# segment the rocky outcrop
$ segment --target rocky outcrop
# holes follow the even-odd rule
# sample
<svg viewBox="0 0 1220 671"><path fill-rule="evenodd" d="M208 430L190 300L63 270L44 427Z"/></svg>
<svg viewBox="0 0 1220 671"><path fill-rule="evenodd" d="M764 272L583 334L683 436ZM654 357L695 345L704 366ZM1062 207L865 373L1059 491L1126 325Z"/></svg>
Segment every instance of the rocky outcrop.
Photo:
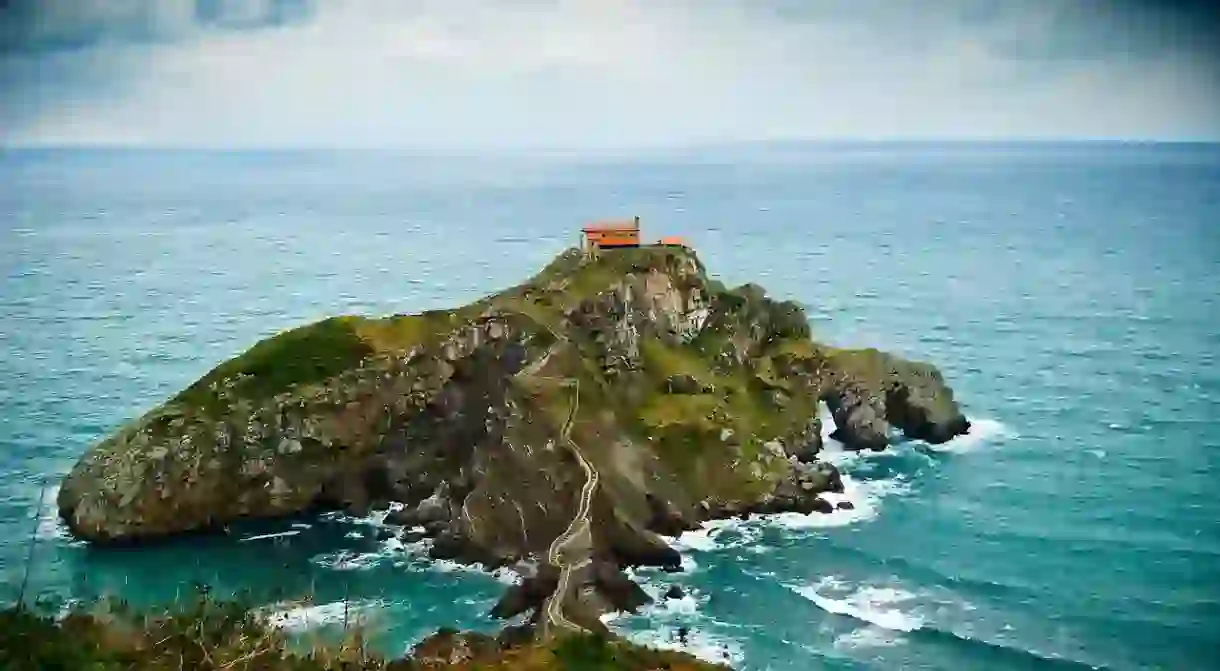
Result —
<svg viewBox="0 0 1220 671"><path fill-rule="evenodd" d="M886 419L882 398L870 394L853 383L846 383L840 387L829 390L824 399L831 412L836 427L831 437L851 448L881 450L888 446L890 426Z"/></svg>
<svg viewBox="0 0 1220 671"><path fill-rule="evenodd" d="M952 390L946 385L940 372L930 364L908 361L874 350L840 350L833 353L839 380L827 390L823 397L836 423L836 430L832 436L850 448L881 450L890 444L891 429L898 429L907 437L935 444L943 443L969 431L970 425L954 400Z"/></svg>
<svg viewBox="0 0 1220 671"><path fill-rule="evenodd" d="M399 504L388 520L432 538L432 555L494 567L529 560L544 565L562 535L570 588L562 598L593 623L601 610L637 607L645 597L622 573L624 566L651 565L679 571L680 557L666 541L710 518L788 511L816 514L834 509L820 494L843 489L835 468L819 462L822 399L835 417L838 437L852 448L882 449L894 427L914 438L940 443L970 428L937 369L870 350L840 350L815 343L800 305L771 299L755 284L729 290L708 277L698 258L686 248L643 248L603 253L596 261L566 252L530 281L456 310L381 318L339 317L297 328L261 342L90 450L67 477L59 493L59 512L75 536L97 543L129 542L211 528L241 519L278 517L326 507L360 512ZM561 580L543 568L495 609L505 617L540 608ZM572 518L584 504L589 519Z"/></svg>
<svg viewBox="0 0 1220 671"><path fill-rule="evenodd" d="M521 614L540 609L543 603L556 589L559 579L559 570L552 566L543 563L535 574L526 576L520 583L509 587L491 611L492 616L502 619L511 619Z"/></svg>

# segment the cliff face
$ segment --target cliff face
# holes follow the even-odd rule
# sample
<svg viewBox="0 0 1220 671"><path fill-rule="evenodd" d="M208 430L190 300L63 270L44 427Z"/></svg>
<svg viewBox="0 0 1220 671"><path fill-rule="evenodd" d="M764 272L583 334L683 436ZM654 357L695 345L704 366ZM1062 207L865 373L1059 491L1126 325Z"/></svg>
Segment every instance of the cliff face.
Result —
<svg viewBox="0 0 1220 671"><path fill-rule="evenodd" d="M392 521L427 528L435 555L496 565L538 559L539 574L507 595L496 611L505 617L532 608L543 628L599 630L598 613L646 600L619 570L629 564L677 565L678 557L657 534L675 535L711 517L753 512L829 510L817 493L842 487L834 468L816 461L820 445L819 401L827 402L846 445L884 449L893 427L927 441L942 442L970 428L939 373L931 365L909 362L872 350L846 351L815 344L800 306L771 300L753 284L729 290L710 278L693 252L677 248L643 248L604 253L595 261L567 251L528 282L457 310L381 318L339 317L294 329L259 343L95 447L74 468L59 491L59 512L75 535L94 542L121 542L202 529L242 518L279 516L322 506L362 511L397 501L406 505Z"/></svg>

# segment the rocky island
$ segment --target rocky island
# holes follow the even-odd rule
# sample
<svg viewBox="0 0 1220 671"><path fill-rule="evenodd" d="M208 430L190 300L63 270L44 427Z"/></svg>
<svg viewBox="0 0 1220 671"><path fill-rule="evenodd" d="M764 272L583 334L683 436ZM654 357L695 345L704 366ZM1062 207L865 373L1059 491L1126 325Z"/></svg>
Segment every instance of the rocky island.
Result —
<svg viewBox="0 0 1220 671"><path fill-rule="evenodd" d="M678 570L680 557L666 540L713 518L788 511L819 515L833 508L820 494L843 489L834 466L819 461L822 402L836 420L836 438L852 449L884 449L896 433L938 444L970 429L938 369L873 350L845 350L814 342L804 310L795 302L774 300L755 284L730 289L711 277L689 248L656 246L607 251L595 257L570 249L525 283L457 309L381 318L339 316L284 332L254 345L91 449L70 472L58 493L59 514L74 535L97 544L130 543L215 528L242 519L279 517L313 510L344 509L358 514L399 504L390 521L429 536L432 556L492 567L527 564L537 568L502 597L493 614L506 619L529 614L528 624L507 628L498 640L448 632L420 644L435 659L493 659L571 635L609 635L599 616L642 606L650 599L623 571L644 564Z"/></svg>

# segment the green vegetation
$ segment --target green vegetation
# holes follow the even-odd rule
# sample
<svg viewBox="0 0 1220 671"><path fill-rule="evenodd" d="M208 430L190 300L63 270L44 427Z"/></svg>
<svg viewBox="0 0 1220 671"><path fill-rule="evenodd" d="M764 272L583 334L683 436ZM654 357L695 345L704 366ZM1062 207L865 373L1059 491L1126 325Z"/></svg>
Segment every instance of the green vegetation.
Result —
<svg viewBox="0 0 1220 671"><path fill-rule="evenodd" d="M705 354L692 345L667 345L655 338L643 342L641 348L650 389L639 411L638 426L643 435L653 440L659 456L696 491L706 489L719 496L747 499L768 490L771 485L765 478L760 482L749 469L733 468L734 457L727 453L729 443L737 444L739 458L746 463L755 463L763 443L789 434L802 418L799 413L770 406L760 400L761 383L744 367L715 370ZM711 393L687 394L668 394L664 382L672 375L689 375Z"/></svg>
<svg viewBox="0 0 1220 671"><path fill-rule="evenodd" d="M182 668L203 671L339 671L370 671L396 668L375 654L365 650L358 633L339 644L298 651L285 635L238 601L219 602L200 595L179 610L155 615L135 612L122 602L110 601L94 605L91 609L76 607L59 619L42 609L15 607L0 611L0 667L8 671L176 671Z"/></svg>
<svg viewBox="0 0 1220 671"><path fill-rule="evenodd" d="M553 646L553 657L563 671L629 671L641 669L707 669L711 666L681 659L678 655L648 649L614 640L595 634L563 637Z"/></svg>
<svg viewBox="0 0 1220 671"><path fill-rule="evenodd" d="M356 333L355 326L360 319L353 317L336 317L286 331L261 341L241 355L221 364L172 400L187 407L201 407L205 409L222 409L228 405L221 401L221 387L229 387L229 393L241 398L268 398L298 385L322 381L352 367L373 351L372 347Z"/></svg>
<svg viewBox="0 0 1220 671"><path fill-rule="evenodd" d="M334 671L610 671L643 671L647 669L669 669L673 671L713 671L727 668L708 664L682 653L653 650L608 637L592 635L568 636L546 643L530 643L506 649L487 639L491 645L475 646L476 657L449 664L444 640L454 641L455 634L441 635L423 645L430 649L419 657L389 660L365 648L360 630L354 630L340 642L305 644L293 641L261 616L238 601L215 601L202 594L176 611L153 615L135 612L122 602L108 600L89 609L74 607L61 617L54 617L48 608L11 607L0 611L0 669L7 671Z"/></svg>
<svg viewBox="0 0 1220 671"><path fill-rule="evenodd" d="M245 352L221 364L175 397L172 402L184 410L199 409L212 416L227 411L235 399L260 401L302 386L323 382L353 367L372 355L387 353L404 353L417 346L431 344L489 308L521 313L549 330L558 330L564 310L610 287L626 273L677 264L681 252L670 249L642 248L605 253L597 261L583 262L578 251L570 250L559 256L528 282L460 309L376 318L357 316L338 316L287 330L259 342Z"/></svg>
<svg viewBox="0 0 1220 671"><path fill-rule="evenodd" d="M414 347L434 342L470 317L468 310L454 311L434 311L413 315L399 315L378 319L355 316L334 317L285 331L259 342L242 354L218 366L172 400L181 406L216 412L229 408L225 398L262 400L301 386L322 382L358 365L361 361L376 354L409 352Z"/></svg>

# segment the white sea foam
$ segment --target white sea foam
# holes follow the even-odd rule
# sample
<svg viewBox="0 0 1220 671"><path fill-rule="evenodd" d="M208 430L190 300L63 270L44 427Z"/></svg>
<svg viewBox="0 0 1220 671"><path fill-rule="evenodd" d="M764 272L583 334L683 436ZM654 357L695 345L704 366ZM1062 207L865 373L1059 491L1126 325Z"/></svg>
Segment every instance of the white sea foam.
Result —
<svg viewBox="0 0 1220 671"><path fill-rule="evenodd" d="M683 587L684 595L680 598L668 599L663 596L673 582L660 579L647 579L640 582L644 590L653 599L652 603L648 604L641 609L641 615L657 621L670 621L676 619L687 619L698 614L699 608L708 602L709 597L696 589L688 587Z"/></svg>
<svg viewBox="0 0 1220 671"><path fill-rule="evenodd" d="M699 599L696 594L688 590L681 598L659 599L652 604L653 614L661 613L660 617L671 617L676 615L687 616L692 616L696 614L702 604L706 602L706 598Z"/></svg>
<svg viewBox="0 0 1220 671"><path fill-rule="evenodd" d="M358 621L374 608L381 605L380 601L371 600L367 601L349 601L346 605L341 601L323 604L297 606L272 612L267 617L272 625L293 633L298 633L329 625L341 624L345 617L350 621Z"/></svg>
<svg viewBox="0 0 1220 671"><path fill-rule="evenodd" d="M380 528L384 527L396 529L400 527L386 523L386 519L391 512L402 510L405 504L398 502L390 502L386 509L374 510L363 516L354 516L342 511L332 511L319 515L319 519L347 524L371 526Z"/></svg>
<svg viewBox="0 0 1220 671"><path fill-rule="evenodd" d="M868 625L835 637L833 644L836 649L856 649L874 647L888 647L904 643L900 633L881 627Z"/></svg>
<svg viewBox="0 0 1220 671"><path fill-rule="evenodd" d="M698 530L685 532L670 544L683 554L684 562L689 553L708 553L746 546L748 552L759 554L767 551L756 546L758 540L767 526L796 530L840 527L874 519L879 514L882 502L886 497L905 494L910 491L910 485L901 478L870 480L857 479L845 472L841 472L844 489L843 493L825 492L820 496L837 507L832 512L804 514L793 512L752 516L747 521L736 518L705 521ZM841 467L864 457L852 452L842 451L832 447L828 452L826 460ZM839 502L849 502L854 506L850 509L837 509Z"/></svg>
<svg viewBox="0 0 1220 671"><path fill-rule="evenodd" d="M687 574L693 573L699 569L699 565L692 557L687 554L683 554L681 557L680 566L683 572Z"/></svg>
<svg viewBox="0 0 1220 671"><path fill-rule="evenodd" d="M739 666L744 661L744 652L740 643L732 638L709 633L701 629L693 629L689 631L684 644L671 630L655 629L627 633L626 637L635 643L653 648L686 652L710 663L726 663L735 667Z"/></svg>
<svg viewBox="0 0 1220 671"><path fill-rule="evenodd" d="M805 529L839 527L875 519L879 515L883 500L890 496L906 494L910 489L909 484L900 478L872 480L858 480L846 474L842 474L844 493L827 492L820 496L836 506L845 500L853 505L852 509L836 509L829 513L804 515L797 513L782 513L771 517L771 522L786 529Z"/></svg>
<svg viewBox="0 0 1220 671"><path fill-rule="evenodd" d="M37 517L35 533L35 537L37 541L56 540L70 544L83 544L83 542L74 538L60 519L56 502L60 488L58 483L43 490L41 498L37 503Z"/></svg>
<svg viewBox="0 0 1220 671"><path fill-rule="evenodd" d="M378 542L376 550L365 552L357 552L350 550L343 550L316 555L310 559L315 564L324 568L340 571L361 570L368 570L392 560L396 565L409 564L425 560L432 539L425 539L412 543L403 543L398 537L392 536Z"/></svg>
<svg viewBox="0 0 1220 671"><path fill-rule="evenodd" d="M1006 441L1019 437L1019 433L999 420L985 417L981 418L970 418L971 427L969 433L954 438L940 445L927 445L932 451L954 453L965 453L972 452L982 447ZM843 467L856 462L861 458L866 458L864 454L844 449L843 444L829 437L837 429L832 415L823 408L821 413L822 425L822 435L824 447L820 457L838 467Z"/></svg>
<svg viewBox="0 0 1220 671"><path fill-rule="evenodd" d="M680 552L710 552L753 544L762 531L755 522L735 518L711 520L702 523L699 529L684 532L670 544Z"/></svg>
<svg viewBox="0 0 1220 671"><path fill-rule="evenodd" d="M828 577L813 585L801 586L788 586L791 590L812 602L827 612L851 617L887 630L903 632L913 631L921 627L925 621L913 605L916 595L901 589L885 586L855 586L834 577Z"/></svg>
<svg viewBox="0 0 1220 671"><path fill-rule="evenodd" d="M649 574L640 580L641 586L655 601L643 607L638 615L615 613L603 615L601 619L620 633L636 643L662 649L684 651L708 662L740 665L744 658L741 643L719 632L728 626L706 617L701 611L710 598L697 589L685 586L682 598L666 599L663 595L671 583L661 575ZM688 630L684 641L678 635L679 626Z"/></svg>
<svg viewBox="0 0 1220 671"><path fill-rule="evenodd" d="M376 549L368 552L356 552L349 550L325 553L314 556L310 561L324 568L339 571L370 570L391 561L395 567L413 571L430 571L451 574L473 574L491 577L506 585L519 584L523 578L521 572L507 567L489 571L481 564L467 565L448 560L433 560L427 555L433 541L428 537L406 544L395 535L378 542ZM328 513L329 520L374 527L376 529L388 529L397 530L402 527L386 523L385 518L396 505L391 503L391 510L374 511L364 517L356 518L338 513ZM354 530L347 533L346 537L355 539L368 537L370 533ZM420 526L411 531L424 531Z"/></svg>
<svg viewBox="0 0 1220 671"><path fill-rule="evenodd" d="M321 554L313 557L311 561L320 567L336 571L369 570L379 565L388 558L383 552L358 553L347 551L340 551Z"/></svg>
<svg viewBox="0 0 1220 671"><path fill-rule="evenodd" d="M493 577L499 582L506 585L512 585L519 584L523 579L522 573L510 567L502 567L490 572L481 564L464 564L444 559L440 560L433 560L428 563L428 568L437 572L453 574L470 574Z"/></svg>
<svg viewBox="0 0 1220 671"><path fill-rule="evenodd" d="M275 539L299 535L302 531L298 530L290 530L286 531L273 533L263 534L242 538L237 542L247 542L260 540Z"/></svg>
<svg viewBox="0 0 1220 671"><path fill-rule="evenodd" d="M938 445L929 445L928 449L938 452L955 453L959 454L973 452L981 448L993 445L1019 437L1017 432L998 420L987 418L970 419L971 425L969 433L956 437L945 443Z"/></svg>

